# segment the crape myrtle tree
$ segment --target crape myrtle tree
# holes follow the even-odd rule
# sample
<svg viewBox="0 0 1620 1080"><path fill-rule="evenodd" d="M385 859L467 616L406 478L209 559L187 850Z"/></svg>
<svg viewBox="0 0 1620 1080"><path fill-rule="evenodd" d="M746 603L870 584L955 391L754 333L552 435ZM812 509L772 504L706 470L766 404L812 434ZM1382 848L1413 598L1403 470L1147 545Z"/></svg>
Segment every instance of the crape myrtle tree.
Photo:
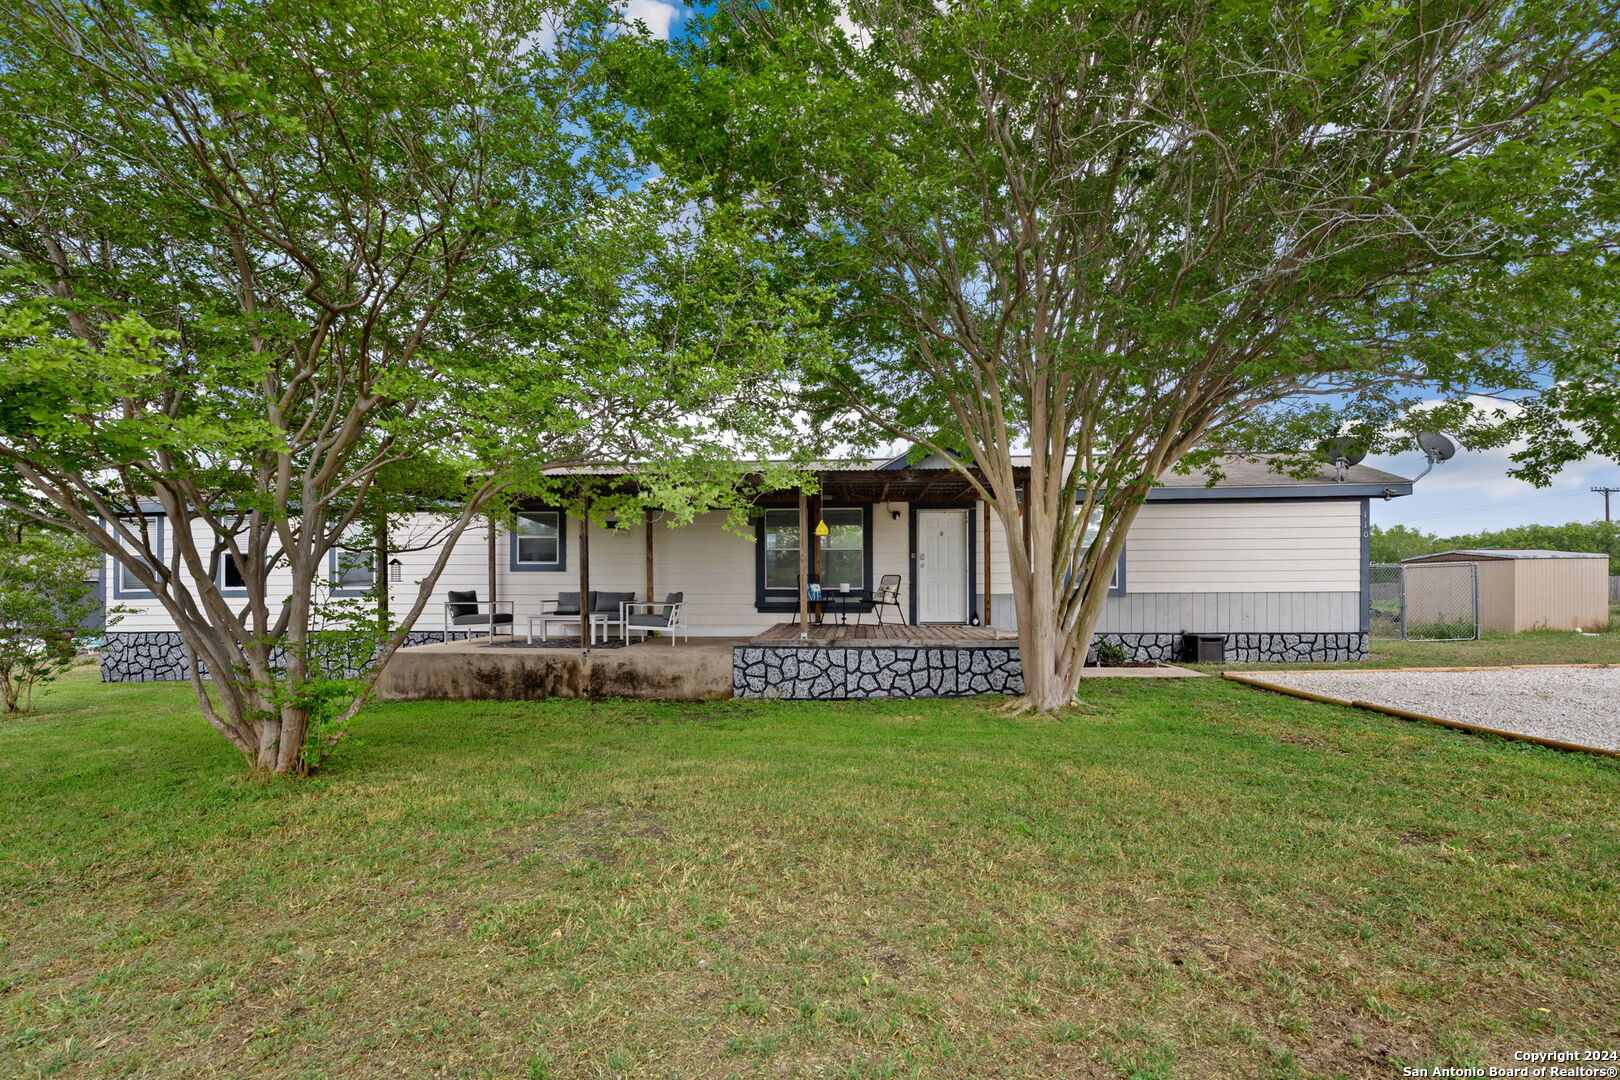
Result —
<svg viewBox="0 0 1620 1080"><path fill-rule="evenodd" d="M633 67L670 175L701 176L772 224L778 239L777 272L821 283L840 349L804 365L810 406L854 440L876 433L948 452L1008 533L1026 691L1016 708L1052 709L1071 701L1124 539L1148 491L1170 470L1212 463L1217 451L1298 450L1343 427L1369 436L1398 427L1416 401L1439 402L1422 416L1490 438L1490 418L1468 410L1464 390L1530 394L1541 384L1520 344L1552 330L1535 290L1513 284L1536 263L1567 262L1570 276L1599 274L1614 233L1597 196L1613 182L1615 9L1611 3L1112 3L855 0L845 3L729 3L657 63ZM1027 453L1027 484L1014 470Z"/></svg>
<svg viewBox="0 0 1620 1080"><path fill-rule="evenodd" d="M32 710L34 690L66 673L79 662L79 647L103 612L94 576L101 563L96 551L80 539L59 531L42 529L16 514L0 514L0 711L10 714ZM117 620L117 609L104 615L108 622Z"/></svg>
<svg viewBox="0 0 1620 1080"><path fill-rule="evenodd" d="M690 199L667 182L646 183L626 143L625 111L606 94L595 63L603 38L625 33L600 12L515 0L289 4L40 0L7 7L0 29L0 503L85 539L153 597L180 631L201 713L258 771L305 773L332 747L433 590L454 542L473 521L542 481L547 468L685 449L697 465L663 493L696 506L723 494L700 450L740 431L758 441L775 335L749 329L778 302L751 283L746 233L689 213ZM341 619L324 594L332 549L413 509L440 514L438 557L407 610L372 616L371 675L343 680L321 654ZM667 325L695 306L692 331L677 344ZM245 596L220 588L227 559Z"/></svg>

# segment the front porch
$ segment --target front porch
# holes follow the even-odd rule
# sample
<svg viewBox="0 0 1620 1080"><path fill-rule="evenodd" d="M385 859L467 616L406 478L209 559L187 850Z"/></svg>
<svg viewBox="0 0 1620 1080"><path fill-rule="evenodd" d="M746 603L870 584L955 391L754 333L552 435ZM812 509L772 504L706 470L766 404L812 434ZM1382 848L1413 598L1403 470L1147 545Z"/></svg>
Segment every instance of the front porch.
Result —
<svg viewBox="0 0 1620 1080"><path fill-rule="evenodd" d="M826 700L898 697L942 697L1023 692L1016 635L986 626L810 623L779 623L733 651L733 694L738 697Z"/></svg>
<svg viewBox="0 0 1620 1080"><path fill-rule="evenodd" d="M785 622L776 624L750 640L748 644L758 646L780 646L866 648L975 647L998 641L1017 642L1016 633L983 626L940 625L812 623L802 631L799 623Z"/></svg>

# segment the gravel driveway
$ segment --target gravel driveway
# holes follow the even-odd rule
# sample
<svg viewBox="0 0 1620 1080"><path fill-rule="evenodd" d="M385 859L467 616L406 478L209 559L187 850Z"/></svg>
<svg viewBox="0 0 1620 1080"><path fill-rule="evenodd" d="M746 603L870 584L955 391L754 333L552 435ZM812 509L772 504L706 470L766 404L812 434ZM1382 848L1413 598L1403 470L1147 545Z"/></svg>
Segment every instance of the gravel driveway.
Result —
<svg viewBox="0 0 1620 1080"><path fill-rule="evenodd" d="M1341 699L1398 708L1446 720L1601 749L1620 751L1620 668L1545 667L1496 670L1444 671L1358 670L1246 672L1266 682Z"/></svg>

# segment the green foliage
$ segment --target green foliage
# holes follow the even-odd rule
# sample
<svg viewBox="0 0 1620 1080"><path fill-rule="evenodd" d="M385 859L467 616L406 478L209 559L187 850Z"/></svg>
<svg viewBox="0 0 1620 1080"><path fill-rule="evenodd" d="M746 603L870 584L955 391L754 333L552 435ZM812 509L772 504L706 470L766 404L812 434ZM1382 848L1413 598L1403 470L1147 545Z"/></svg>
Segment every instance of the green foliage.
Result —
<svg viewBox="0 0 1620 1080"><path fill-rule="evenodd" d="M76 664L81 642L88 636L85 628L101 609L101 598L92 578L101 566L97 553L81 541L61 533L26 528L10 518L0 533L0 701L6 713L30 711L35 689L60 677ZM114 609L108 619L115 622L119 613Z"/></svg>
<svg viewBox="0 0 1620 1080"><path fill-rule="evenodd" d="M581 506L592 492L555 474L557 466L661 460L619 501L658 505L676 521L737 499L737 445L768 454L792 428L776 379L804 301L763 274L749 225L701 202L703 187L654 178L635 154L635 131L599 60L611 41L633 37L603 8L561 0L423 0L358 6L326 0L296 5L79 1L7 8L0 23L0 299L0 493L0 502L87 537L145 585L212 674L204 714L263 768L279 714L290 733L275 768L294 768L299 722L324 715L343 694L324 663L333 650L385 656L409 620L351 621L340 649L318 610L329 551L358 532L375 535L413 510L447 514L446 545L477 517L526 494ZM239 567L247 597L224 597L212 580L222 558ZM140 526L153 503L166 515L169 550L159 552ZM415 603L426 603L437 575L420 582Z"/></svg>
<svg viewBox="0 0 1620 1080"><path fill-rule="evenodd" d="M1449 4L1443 13L1397 6L1226 5L1216 10L1137 2L1098 16L1052 4L922 6L880 2L726 6L674 50L673 63L638 68L651 138L664 148L669 172L717 177L718 192L766 202L792 256L779 263L823 283L848 348L817 380L825 405L848 420L848 437L871 436L869 417L848 413L848 389L908 431L953 430L971 448L988 437L974 410L998 391L1020 436L1040 409L1039 388L1109 400L1086 424L1113 457L1131 457L1143 419L1213 392L1207 427L1227 446L1296 450L1317 440L1328 422L1350 424L1372 441L1435 392L1456 400L1421 422L1463 429L1478 445L1501 441L1500 418L1467 403L1460 391L1481 386L1534 398L1542 388L1516 349L1531 343L1548 363L1577 328L1550 334L1548 295L1604 282L1602 254L1620 215L1608 192L1616 157L1607 6L1570 0L1490 13ZM1423 96L1423 125L1395 140L1384 120L1401 108L1383 89ZM1343 408L1287 396L1327 384L1352 392ZM1498 58L1486 66L1465 63L1470 53Z"/></svg>
<svg viewBox="0 0 1620 1080"><path fill-rule="evenodd" d="M1447 550L1446 546L1435 546L1440 543L1438 537L1404 525L1397 525L1387 528L1373 525L1370 530L1369 556L1372 563L1397 563L1406 558Z"/></svg>
<svg viewBox="0 0 1620 1080"><path fill-rule="evenodd" d="M1418 641L1448 641L1473 639L1478 633L1478 628L1473 618L1462 616L1452 618L1438 618L1427 622L1413 623L1409 622L1405 628L1406 639Z"/></svg>
<svg viewBox="0 0 1620 1080"><path fill-rule="evenodd" d="M1031 635L1064 638L1049 681L1045 661L1025 674L1044 706L1069 698L1125 533L1145 493L1167 472L1235 453L1276 451L1315 471L1308 448L1340 429L1373 446L1408 445L1411 430L1439 427L1483 447L1551 428L1575 401L1556 402L1548 379L1594 357L1585 388L1613 370L1612 319L1581 299L1612 295L1610 253L1620 231L1620 108L1612 5L1605 0L1486 5L1170 4L1145 0L1102 8L1045 2L918 4L898 0L726 4L662 56L618 75L650 116L645 131L669 175L710 183L717 197L758 209L778 277L820 289L822 318L840 347L806 353L799 366L817 425L858 446L896 438L965 452L966 472L1009 529L1025 527L1034 555L1008 552L1027 656ZM1030 462L1027 487L1013 462Z"/></svg>
<svg viewBox="0 0 1620 1080"><path fill-rule="evenodd" d="M1560 525L1529 525L1446 536L1431 534L1401 525L1386 528L1372 526L1369 551L1373 562L1398 562L1405 558L1457 549L1504 548L1526 548L1607 554L1610 559L1610 574L1620 576L1620 523L1594 521L1585 523L1573 522Z"/></svg>
<svg viewBox="0 0 1620 1080"><path fill-rule="evenodd" d="M1126 665L1129 661L1129 654L1121 643L1110 640L1105 640L1096 644L1095 649L1098 665L1106 667L1117 667Z"/></svg>

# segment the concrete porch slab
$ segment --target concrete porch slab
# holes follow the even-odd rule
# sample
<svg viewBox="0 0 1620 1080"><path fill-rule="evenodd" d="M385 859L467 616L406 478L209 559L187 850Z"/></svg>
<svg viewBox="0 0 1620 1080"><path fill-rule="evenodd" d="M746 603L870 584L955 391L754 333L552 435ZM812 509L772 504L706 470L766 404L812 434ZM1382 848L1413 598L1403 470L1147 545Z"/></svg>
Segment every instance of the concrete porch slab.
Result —
<svg viewBox="0 0 1620 1080"><path fill-rule="evenodd" d="M489 646L483 638L400 649L377 684L377 698L384 700L535 700L549 698L626 698L668 700L712 700L732 697L732 646L746 638L705 638L671 644L663 638L622 648L596 650L582 655L578 650L535 647Z"/></svg>

